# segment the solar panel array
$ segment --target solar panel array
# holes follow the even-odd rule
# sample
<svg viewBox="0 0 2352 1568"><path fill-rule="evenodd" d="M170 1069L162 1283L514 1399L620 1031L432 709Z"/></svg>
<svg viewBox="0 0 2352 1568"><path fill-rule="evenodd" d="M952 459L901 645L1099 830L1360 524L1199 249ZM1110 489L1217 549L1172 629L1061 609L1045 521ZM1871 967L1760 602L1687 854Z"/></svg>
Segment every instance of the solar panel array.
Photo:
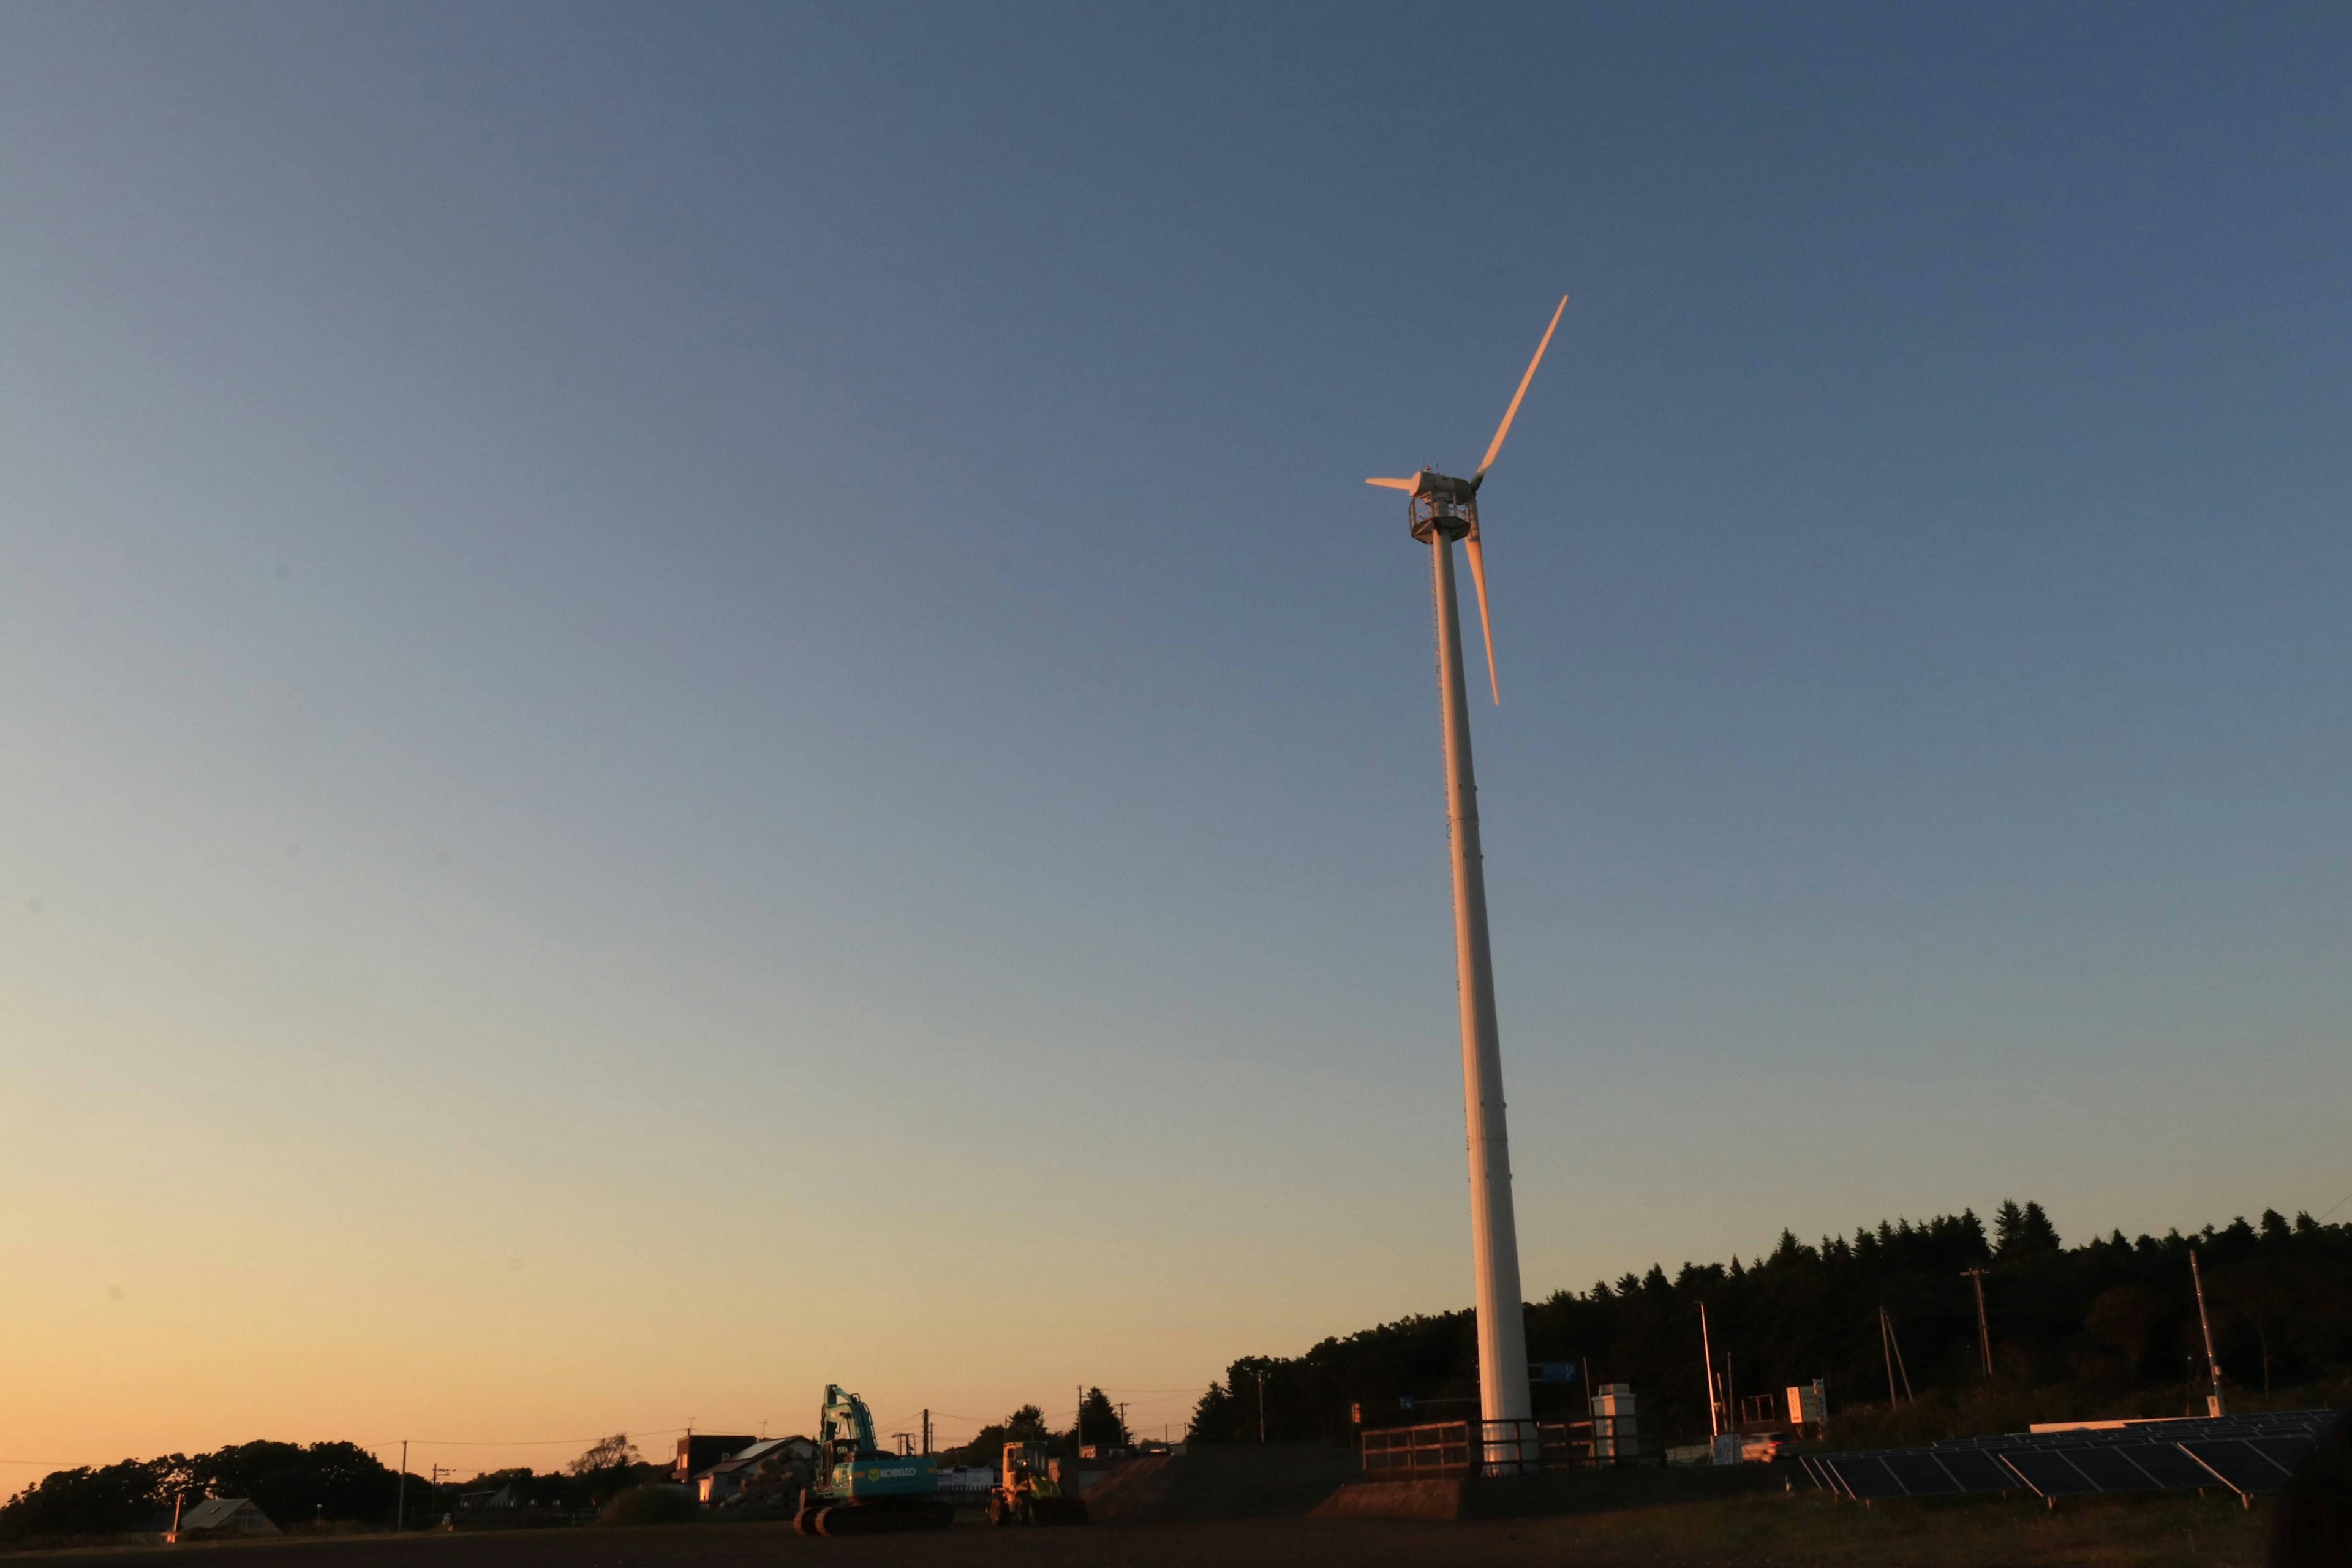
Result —
<svg viewBox="0 0 2352 1568"><path fill-rule="evenodd" d="M2281 1489L2294 1467L2337 1415L2331 1409L2132 1423L2119 1427L2017 1434L1956 1440L1924 1447L1800 1456L1800 1463L1821 1488L1856 1500L2029 1490L2047 1500L2068 1496L2224 1488L2243 1498Z"/></svg>

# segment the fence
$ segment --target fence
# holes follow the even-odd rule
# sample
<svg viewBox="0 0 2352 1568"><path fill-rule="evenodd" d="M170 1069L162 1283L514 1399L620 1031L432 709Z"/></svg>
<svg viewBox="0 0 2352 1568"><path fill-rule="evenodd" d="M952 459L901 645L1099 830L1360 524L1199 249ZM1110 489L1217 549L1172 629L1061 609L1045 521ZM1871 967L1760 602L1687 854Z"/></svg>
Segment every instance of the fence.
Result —
<svg viewBox="0 0 2352 1568"><path fill-rule="evenodd" d="M1630 1461L1633 1455L1630 1429L1619 1437L1613 1419L1542 1425L1533 1421L1451 1421L1397 1427L1364 1429L1360 1436L1361 1465L1368 1479L1448 1479L1477 1474L1524 1474L1570 1469L1604 1463ZM1596 1458L1596 1424L1612 1428L1602 1434Z"/></svg>

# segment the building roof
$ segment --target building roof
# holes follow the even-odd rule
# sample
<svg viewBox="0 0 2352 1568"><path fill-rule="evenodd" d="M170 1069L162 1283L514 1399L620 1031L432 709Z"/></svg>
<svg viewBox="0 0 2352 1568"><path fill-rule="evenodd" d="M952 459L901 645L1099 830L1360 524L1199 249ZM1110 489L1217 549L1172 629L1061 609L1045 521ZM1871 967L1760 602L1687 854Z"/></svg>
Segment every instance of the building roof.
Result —
<svg viewBox="0 0 2352 1568"><path fill-rule="evenodd" d="M208 1498L184 1511L180 1522L181 1529L184 1531L215 1527L227 1521L241 1510L251 1507L256 1514L262 1512L247 1498Z"/></svg>
<svg viewBox="0 0 2352 1568"><path fill-rule="evenodd" d="M732 1473L739 1469L755 1466L761 1461L783 1452L796 1456L814 1452L814 1444L805 1436L793 1436L761 1440L705 1468L698 1476L710 1476Z"/></svg>

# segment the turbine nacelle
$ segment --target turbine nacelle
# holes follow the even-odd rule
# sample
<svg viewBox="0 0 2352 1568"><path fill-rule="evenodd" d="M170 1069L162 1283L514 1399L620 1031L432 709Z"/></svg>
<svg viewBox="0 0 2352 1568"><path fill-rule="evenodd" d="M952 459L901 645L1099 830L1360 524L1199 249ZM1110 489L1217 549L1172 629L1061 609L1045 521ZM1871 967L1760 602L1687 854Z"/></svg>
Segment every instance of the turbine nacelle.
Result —
<svg viewBox="0 0 2352 1568"><path fill-rule="evenodd" d="M1480 480L1465 480L1427 468L1405 479L1368 479L1367 484L1405 491L1409 497L1410 532L1424 544L1438 533L1452 542L1477 538L1475 495Z"/></svg>
<svg viewBox="0 0 2352 1568"><path fill-rule="evenodd" d="M1478 527L1475 483L1425 470L1418 478L1421 483L1410 499L1410 531L1414 539L1425 543L1441 534L1449 541L1477 540Z"/></svg>

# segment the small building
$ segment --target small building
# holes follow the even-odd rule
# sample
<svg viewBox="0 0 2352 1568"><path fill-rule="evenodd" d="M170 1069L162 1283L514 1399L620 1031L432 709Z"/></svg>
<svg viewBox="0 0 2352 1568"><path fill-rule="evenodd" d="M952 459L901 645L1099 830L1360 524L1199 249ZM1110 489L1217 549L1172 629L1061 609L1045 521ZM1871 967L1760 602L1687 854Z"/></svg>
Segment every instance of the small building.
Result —
<svg viewBox="0 0 2352 1568"><path fill-rule="evenodd" d="M815 1443L803 1436L756 1441L699 1472L694 1479L698 1497L704 1505L721 1507L791 1502L815 1479L819 1454Z"/></svg>
<svg viewBox="0 0 2352 1568"><path fill-rule="evenodd" d="M937 1471L939 1490L944 1495L956 1496L984 1494L998 1485L998 1472L993 1466L982 1465L971 1467L944 1467Z"/></svg>
<svg viewBox="0 0 2352 1568"><path fill-rule="evenodd" d="M761 1440L754 1435L716 1435L690 1434L677 1439L676 1458L672 1468L673 1479L677 1484L690 1486L701 1471Z"/></svg>
<svg viewBox="0 0 2352 1568"><path fill-rule="evenodd" d="M169 1540L181 1542L280 1534L280 1529L251 1500L240 1498L209 1498L184 1510Z"/></svg>

